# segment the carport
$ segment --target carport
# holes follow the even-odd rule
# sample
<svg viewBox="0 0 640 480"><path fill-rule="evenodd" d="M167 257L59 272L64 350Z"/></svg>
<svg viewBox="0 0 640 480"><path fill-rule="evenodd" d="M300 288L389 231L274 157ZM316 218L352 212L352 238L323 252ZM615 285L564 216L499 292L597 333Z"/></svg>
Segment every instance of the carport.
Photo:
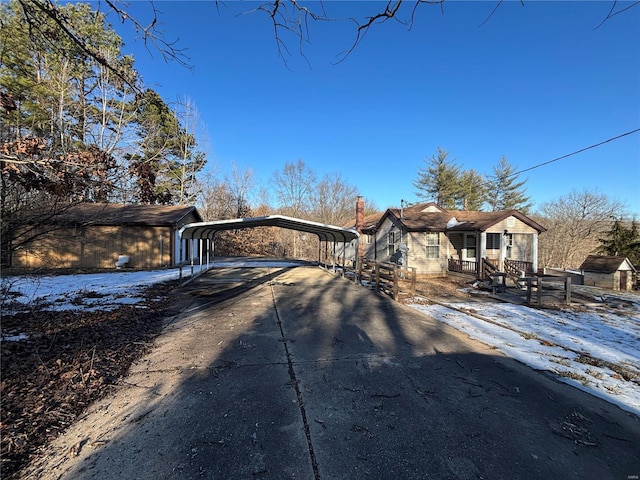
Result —
<svg viewBox="0 0 640 480"><path fill-rule="evenodd" d="M335 260L336 244L341 243L346 244L356 240L356 252L359 241L359 234L356 230L280 215L272 215L263 217L241 218L186 224L179 230L180 258L184 259L185 240L198 241L198 252L206 251L206 264L202 254L198 254L200 273L207 269L213 261L214 242L216 232L224 230L233 230L258 227L276 227L303 232L316 235L319 239L318 256L318 264L321 265L322 248L324 244L325 259L327 257L331 245L333 262L332 267L335 267ZM191 247L188 251L191 273L193 276L195 265L195 254L196 248ZM346 248L342 248L342 271L344 271L346 260ZM180 276L182 280L184 262L181 262Z"/></svg>

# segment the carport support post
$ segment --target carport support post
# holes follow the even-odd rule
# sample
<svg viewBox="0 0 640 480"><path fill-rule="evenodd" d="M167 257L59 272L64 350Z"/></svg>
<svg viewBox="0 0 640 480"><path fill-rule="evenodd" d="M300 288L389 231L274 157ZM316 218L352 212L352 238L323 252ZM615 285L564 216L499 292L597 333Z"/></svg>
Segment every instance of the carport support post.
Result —
<svg viewBox="0 0 640 480"><path fill-rule="evenodd" d="M207 269L209 268L210 260L210 259L211 239L207 237Z"/></svg>
<svg viewBox="0 0 640 480"><path fill-rule="evenodd" d="M332 251L332 269L333 273L335 273L336 263L336 242L334 238L333 242Z"/></svg>
<svg viewBox="0 0 640 480"><path fill-rule="evenodd" d="M183 240L181 233L178 240L179 242L179 256L178 260L179 266L179 279L180 283L182 283L183 273L183 263L182 259L183 255Z"/></svg>
<svg viewBox="0 0 640 480"><path fill-rule="evenodd" d="M194 269L194 246L193 239L191 239L190 250L190 264L191 276L193 279Z"/></svg>

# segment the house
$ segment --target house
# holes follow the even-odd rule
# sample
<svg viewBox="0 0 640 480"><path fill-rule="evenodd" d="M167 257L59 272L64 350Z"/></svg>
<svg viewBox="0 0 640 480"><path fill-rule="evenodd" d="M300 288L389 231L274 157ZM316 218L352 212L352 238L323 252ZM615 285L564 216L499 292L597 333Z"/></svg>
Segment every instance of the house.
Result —
<svg viewBox="0 0 640 480"><path fill-rule="evenodd" d="M361 234L362 256L371 260L390 261L416 268L417 273L439 275L454 272L483 276L487 270L498 270L519 276L523 274L538 272L538 235L546 229L519 211L514 210L491 212L469 211L449 211L434 203L422 203L403 208L389 208L377 218L370 217L354 226Z"/></svg>
<svg viewBox="0 0 640 480"><path fill-rule="evenodd" d="M583 284L585 285L617 290L631 290L633 287L633 275L638 272L631 263L628 258L620 256L607 256L589 255L582 264L580 268L583 274Z"/></svg>
<svg viewBox="0 0 640 480"><path fill-rule="evenodd" d="M144 269L178 265L191 257L190 247L197 249L198 244L194 240L180 248L178 230L186 224L203 220L194 206L140 205L85 203L73 206L59 213L48 223L37 227L41 232L30 243L13 252L12 265L19 268L115 268L117 261L122 266Z"/></svg>

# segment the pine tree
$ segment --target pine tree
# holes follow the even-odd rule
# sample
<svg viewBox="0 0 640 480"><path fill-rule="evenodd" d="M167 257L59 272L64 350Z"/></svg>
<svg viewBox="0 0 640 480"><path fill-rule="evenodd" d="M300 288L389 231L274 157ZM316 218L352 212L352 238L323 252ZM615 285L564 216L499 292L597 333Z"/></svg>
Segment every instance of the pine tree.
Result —
<svg viewBox="0 0 640 480"><path fill-rule="evenodd" d="M486 200L486 187L484 178L477 172L473 168L462 172L459 177L460 186L460 190L457 194L457 206L459 210L466 210L477 211L481 210Z"/></svg>
<svg viewBox="0 0 640 480"><path fill-rule="evenodd" d="M629 258L630 262L636 267L640 267L640 234L636 220L633 220L630 227L626 227L622 221L616 219L611 228L607 233L607 238L599 240L601 244L598 253L615 256L623 256Z"/></svg>
<svg viewBox="0 0 640 480"><path fill-rule="evenodd" d="M436 202L437 204L446 209L456 209L456 199L459 197L461 189L460 177L460 167L455 163L455 159L450 159L448 152L439 147L437 153L425 160L426 166L418 170L418 177L413 183L417 191L416 193L418 197Z"/></svg>
<svg viewBox="0 0 640 480"><path fill-rule="evenodd" d="M531 206L530 199L526 194L526 188L524 188L525 180L518 182L516 181L519 175L515 173L516 171L515 167L511 165L504 155L493 170L493 174L487 179L490 185L487 192L487 201L492 211L498 211L514 209L527 213Z"/></svg>

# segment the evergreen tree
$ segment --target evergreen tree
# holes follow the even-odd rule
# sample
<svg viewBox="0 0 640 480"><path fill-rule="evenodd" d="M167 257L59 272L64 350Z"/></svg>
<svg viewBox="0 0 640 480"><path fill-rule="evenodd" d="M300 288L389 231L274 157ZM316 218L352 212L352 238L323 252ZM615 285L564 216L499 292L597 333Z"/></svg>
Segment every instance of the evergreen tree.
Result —
<svg viewBox="0 0 640 480"><path fill-rule="evenodd" d="M606 234L607 238L599 240L601 245L597 252L605 255L622 256L629 258L630 262L636 267L640 267L640 234L637 223L634 218L630 227L625 226L623 222L616 218L611 228Z"/></svg>
<svg viewBox="0 0 640 480"><path fill-rule="evenodd" d="M481 210L486 199L486 183L483 177L473 169L472 169L461 172L459 179L460 185L460 190L457 194L457 206L459 210L466 210L477 211Z"/></svg>
<svg viewBox="0 0 640 480"><path fill-rule="evenodd" d="M460 196L461 187L460 178L460 167L455 163L455 159L450 159L448 152L439 147L437 153L425 160L426 166L418 170L418 177L413 183L417 191L416 193L418 197L436 202L437 204L446 209L456 209L456 199Z"/></svg>
<svg viewBox="0 0 640 480"><path fill-rule="evenodd" d="M154 90L148 89L138 98L137 120L139 144L137 152L127 156L130 163L130 172L135 177L138 188L135 196L137 201L144 203L175 204L187 203L193 201L195 192L190 191L196 186L195 175L204 167L206 160L204 153L196 151L197 143L194 133L185 129L175 111Z"/></svg>
<svg viewBox="0 0 640 480"><path fill-rule="evenodd" d="M487 201L492 211L497 211L515 209L527 213L531 206L530 199L526 194L526 188L524 188L525 180L518 182L516 181L519 175L515 174L516 169L509 162L504 155L493 170L493 174L488 179L489 185L487 193Z"/></svg>

